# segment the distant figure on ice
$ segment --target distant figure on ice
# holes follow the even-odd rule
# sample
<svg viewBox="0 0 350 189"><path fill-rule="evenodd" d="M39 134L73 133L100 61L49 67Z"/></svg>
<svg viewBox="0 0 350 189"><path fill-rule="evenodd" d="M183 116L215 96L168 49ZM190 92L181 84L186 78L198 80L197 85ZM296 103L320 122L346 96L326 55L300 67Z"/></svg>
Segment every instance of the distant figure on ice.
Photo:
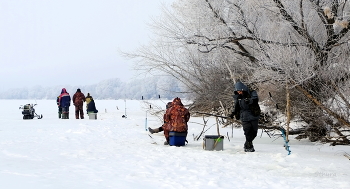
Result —
<svg viewBox="0 0 350 189"><path fill-rule="evenodd" d="M172 106L168 109L167 109L164 121L166 122L166 125L164 129L164 133L166 140L165 145L169 144L169 133L170 131L179 132L186 132L186 136L187 135L188 127L187 122L188 122L190 118L190 114L187 108L186 109L182 103L180 98L176 97L172 102Z"/></svg>
<svg viewBox="0 0 350 189"><path fill-rule="evenodd" d="M88 114L91 113L98 113L98 110L96 108L95 103L93 98L91 97L89 104L88 102L87 110Z"/></svg>
<svg viewBox="0 0 350 189"><path fill-rule="evenodd" d="M58 115L59 119L61 119L62 113L62 109L60 105L60 94L57 98L56 103L58 107Z"/></svg>
<svg viewBox="0 0 350 189"><path fill-rule="evenodd" d="M90 93L87 93L87 95L85 99L86 105L86 109L88 109L88 105L91 101L92 100L92 96L90 96ZM87 112L88 114L88 111Z"/></svg>
<svg viewBox="0 0 350 189"><path fill-rule="evenodd" d="M245 85L241 82L237 82L235 85L234 96L234 110L230 116L231 118L235 117L237 120L241 120L244 132L246 139L244 146L245 152L254 152L255 150L253 145L253 141L257 135L258 129L258 124L260 113L260 108L258 102L259 101L257 92L255 90L251 90Z"/></svg>
<svg viewBox="0 0 350 189"><path fill-rule="evenodd" d="M153 129L149 127L148 128L148 129L151 134L156 133L163 131L164 131L167 122L165 122L165 118L166 114L164 112L163 118L163 122L164 122L162 126L158 128ZM168 102L166 106L166 110L170 108L172 104L172 102Z"/></svg>
<svg viewBox="0 0 350 189"><path fill-rule="evenodd" d="M75 107L75 115L76 119L79 119L79 114L81 119L84 119L83 104L85 101L85 95L81 92L82 91L78 88L76 92L73 96L73 103Z"/></svg>
<svg viewBox="0 0 350 189"><path fill-rule="evenodd" d="M58 97L57 99L57 103L59 110L59 118L65 119L69 119L69 110L71 98L69 94L64 87L61 91L61 93Z"/></svg>

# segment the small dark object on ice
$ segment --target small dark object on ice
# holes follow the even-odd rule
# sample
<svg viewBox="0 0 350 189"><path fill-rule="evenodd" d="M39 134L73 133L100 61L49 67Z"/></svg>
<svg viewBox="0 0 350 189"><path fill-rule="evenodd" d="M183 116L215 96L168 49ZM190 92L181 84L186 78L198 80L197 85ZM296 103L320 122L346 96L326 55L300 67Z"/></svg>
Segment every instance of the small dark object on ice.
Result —
<svg viewBox="0 0 350 189"><path fill-rule="evenodd" d="M23 109L22 113L23 115L23 119L33 119L34 117L38 117L36 118L40 119L44 116L40 115L37 115L35 112L34 106L38 105L36 104L25 104L27 105L23 105L19 107L19 109Z"/></svg>

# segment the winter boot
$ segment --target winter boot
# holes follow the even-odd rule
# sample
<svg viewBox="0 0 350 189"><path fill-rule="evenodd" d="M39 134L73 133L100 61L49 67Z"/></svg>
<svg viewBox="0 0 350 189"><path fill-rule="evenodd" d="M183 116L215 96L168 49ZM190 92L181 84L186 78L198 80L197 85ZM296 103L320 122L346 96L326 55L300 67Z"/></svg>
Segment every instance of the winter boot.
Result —
<svg viewBox="0 0 350 189"><path fill-rule="evenodd" d="M169 145L169 137L166 137L166 142L165 140L164 145Z"/></svg>
<svg viewBox="0 0 350 189"><path fill-rule="evenodd" d="M151 134L156 133L160 132L159 131L159 128L153 129L149 127L148 129Z"/></svg>
<svg viewBox="0 0 350 189"><path fill-rule="evenodd" d="M254 152L255 150L252 142L250 142L246 141L244 145L244 151L247 152Z"/></svg>
<svg viewBox="0 0 350 189"><path fill-rule="evenodd" d="M69 113L62 113L62 119L69 119L68 114Z"/></svg>

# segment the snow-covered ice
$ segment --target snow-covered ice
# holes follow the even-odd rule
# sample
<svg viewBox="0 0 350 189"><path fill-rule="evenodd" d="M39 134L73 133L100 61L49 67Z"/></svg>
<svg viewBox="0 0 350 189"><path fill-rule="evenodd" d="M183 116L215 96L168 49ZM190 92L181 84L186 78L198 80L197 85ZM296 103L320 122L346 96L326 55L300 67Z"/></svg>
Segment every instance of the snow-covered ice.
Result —
<svg viewBox="0 0 350 189"><path fill-rule="evenodd" d="M183 147L167 146L163 145L164 137L162 133L153 134L151 138L145 129L145 125L155 128L160 126L161 122L157 117L147 114L142 101L134 100L126 100L126 109L127 119L121 117L125 114L125 100L96 100L96 106L99 111L97 120L89 120L87 115L83 120L74 118L74 108L70 107L70 119L66 120L58 119L57 108L55 100L0 100L1 107L0 126L0 182L1 188L12 189L40 189L44 188L55 189L68 189L141 188L145 189L150 188L189 188L193 189L218 188L329 188L350 188L350 160L343 156L343 152L350 153L350 146L329 146L329 144L312 143L306 140L299 141L292 138L290 142L291 155L283 148L283 138L271 138L260 130L254 142L256 152L252 153L243 152L244 135L241 129L234 129L232 138L232 127L220 128L220 134L225 135L223 151L208 151L203 149L203 139L194 142L193 135L198 135L202 130L203 117L191 117L189 125L188 144ZM19 106L29 103L37 103L36 112L43 115L43 119L23 120ZM216 126L212 126L204 135L216 134ZM155 100L151 102L165 107L164 102ZM211 118L207 126L215 125L215 119ZM227 133L231 141L226 137Z"/></svg>

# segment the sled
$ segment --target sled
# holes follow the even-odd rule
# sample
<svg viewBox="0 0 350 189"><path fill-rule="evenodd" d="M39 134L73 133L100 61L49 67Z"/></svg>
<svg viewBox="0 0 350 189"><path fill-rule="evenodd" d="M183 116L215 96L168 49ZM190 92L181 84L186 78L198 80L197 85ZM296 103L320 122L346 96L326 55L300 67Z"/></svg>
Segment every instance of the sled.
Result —
<svg viewBox="0 0 350 189"><path fill-rule="evenodd" d="M39 115L36 113L35 112L34 106L38 105L36 104L27 104L20 106L19 109L23 109L22 113L23 115L23 119L34 119L32 118L37 117L38 119L42 119L43 116L41 115Z"/></svg>

